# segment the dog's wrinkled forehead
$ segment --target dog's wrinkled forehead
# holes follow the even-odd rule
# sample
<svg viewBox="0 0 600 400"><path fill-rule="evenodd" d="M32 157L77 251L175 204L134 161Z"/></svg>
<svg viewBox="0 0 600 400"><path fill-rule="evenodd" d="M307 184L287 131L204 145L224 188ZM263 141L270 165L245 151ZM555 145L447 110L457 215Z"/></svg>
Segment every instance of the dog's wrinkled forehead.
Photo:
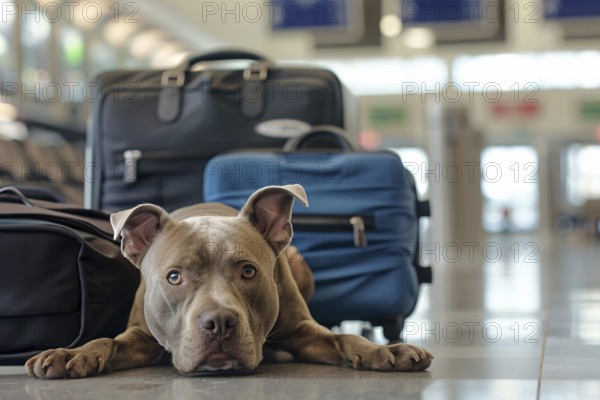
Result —
<svg viewBox="0 0 600 400"><path fill-rule="evenodd" d="M177 223L176 226L164 240L171 251L176 251L169 258L175 257L188 263L199 263L205 265L220 265L246 261L265 265L272 264L275 258L275 254L263 237L251 224L241 218L233 217L197 216L186 219Z"/></svg>

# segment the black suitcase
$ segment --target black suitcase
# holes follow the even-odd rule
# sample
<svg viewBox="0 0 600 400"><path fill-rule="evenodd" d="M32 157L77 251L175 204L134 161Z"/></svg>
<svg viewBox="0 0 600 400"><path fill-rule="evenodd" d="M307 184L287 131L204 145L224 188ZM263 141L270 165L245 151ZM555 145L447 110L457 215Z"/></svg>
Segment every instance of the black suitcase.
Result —
<svg viewBox="0 0 600 400"><path fill-rule="evenodd" d="M0 192L0 248L3 254L0 269L0 365L22 364L30 357L46 349L59 347L74 348L100 337L113 337L125 330L140 278L138 270L121 254L119 241L114 240L108 214L68 203L57 202L61 197L52 192L37 188L22 190L12 187L1 187Z"/></svg>
<svg viewBox="0 0 600 400"><path fill-rule="evenodd" d="M288 138L308 131L312 125L327 124L343 127L342 87L339 80L332 72L317 68L280 67L253 53L234 51L221 51L195 57L170 70L116 71L100 75L96 81L101 96L95 102L88 133L86 172L86 207L111 211L128 208L143 202L156 203L170 210L203 201L203 173L207 161L217 154L237 148L281 148ZM246 68L232 68L232 60L253 60ZM218 63L226 59L229 63Z"/></svg>

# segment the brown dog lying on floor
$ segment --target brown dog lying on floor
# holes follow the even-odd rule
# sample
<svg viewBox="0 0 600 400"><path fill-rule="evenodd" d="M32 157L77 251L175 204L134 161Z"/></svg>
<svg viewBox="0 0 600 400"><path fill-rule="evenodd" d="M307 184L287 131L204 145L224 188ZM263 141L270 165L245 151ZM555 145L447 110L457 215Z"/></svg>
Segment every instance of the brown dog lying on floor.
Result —
<svg viewBox="0 0 600 400"><path fill-rule="evenodd" d="M114 339L98 339L78 348L48 350L28 360L25 366L29 374L41 378L80 378L104 372L146 366L164 358L165 350L171 354L173 364L182 374L210 371L252 371L262 362L264 343L292 354L299 361L317 363L348 365L356 369L384 371L421 371L429 368L433 356L425 350L409 344L377 345L360 336L334 333L316 323L310 315L305 299L313 292L307 264L288 247L292 238L291 213L294 198L307 205L304 189L299 185L265 187L255 192L239 212L220 204L202 204L185 208L169 214L158 206L146 204L110 216L116 237L122 236L122 253L140 269L143 277L131 313L128 329Z"/></svg>

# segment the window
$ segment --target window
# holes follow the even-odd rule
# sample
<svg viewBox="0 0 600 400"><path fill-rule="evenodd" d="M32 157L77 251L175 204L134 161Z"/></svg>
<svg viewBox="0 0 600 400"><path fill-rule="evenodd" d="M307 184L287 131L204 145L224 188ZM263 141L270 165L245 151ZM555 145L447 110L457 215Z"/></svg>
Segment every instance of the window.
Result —
<svg viewBox="0 0 600 400"><path fill-rule="evenodd" d="M390 148L399 155L408 171L409 171L415 176L416 187L419 198L423 199L428 197L428 192L429 188L425 172L427 171L428 157L426 153L422 148L416 147L405 147L401 148Z"/></svg>
<svg viewBox="0 0 600 400"><path fill-rule="evenodd" d="M42 14L40 7L36 7L34 2L28 0L20 4L22 13L21 22L21 43L23 67L22 76L22 81L25 88L23 91L35 91L40 99L47 88L51 89L52 73L52 62L55 58L53 50L53 42L51 38L52 25L49 21L49 17Z"/></svg>
<svg viewBox="0 0 600 400"><path fill-rule="evenodd" d="M14 55L16 54L14 41L16 25L15 27L16 13L11 12L12 9L18 7L11 1L0 1L0 79L1 82L18 82L17 65Z"/></svg>
<svg viewBox="0 0 600 400"><path fill-rule="evenodd" d="M598 167L600 158L600 145L573 144L567 148L565 157L566 165L565 185L566 189L567 201L571 206L583 206L587 200L591 200L600 199L600 168Z"/></svg>
<svg viewBox="0 0 600 400"><path fill-rule="evenodd" d="M538 159L536 151L530 146L491 146L484 148L481 158L481 188L483 196L483 227L488 232L501 232L528 231L536 228L539 222L538 205Z"/></svg>

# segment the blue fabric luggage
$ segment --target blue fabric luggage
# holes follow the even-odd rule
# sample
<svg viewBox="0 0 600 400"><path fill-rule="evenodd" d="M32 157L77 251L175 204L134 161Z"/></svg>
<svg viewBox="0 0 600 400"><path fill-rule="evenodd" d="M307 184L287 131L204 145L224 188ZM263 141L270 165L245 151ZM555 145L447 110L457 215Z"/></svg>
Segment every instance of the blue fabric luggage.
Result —
<svg viewBox="0 0 600 400"><path fill-rule="evenodd" d="M412 312L417 301L419 282L430 280L425 268L413 264L416 260L419 210L413 178L394 152L321 151L297 152L248 151L219 155L211 160L205 169L204 194L206 201L221 202L239 209L256 189L263 186L298 183L305 187L310 205L308 209L296 203L293 213L292 223L294 231L293 244L298 247L314 273L316 289L309 306L314 318L324 325L333 326L345 320L371 321L374 325L383 325L389 339L398 340L404 318Z"/></svg>

